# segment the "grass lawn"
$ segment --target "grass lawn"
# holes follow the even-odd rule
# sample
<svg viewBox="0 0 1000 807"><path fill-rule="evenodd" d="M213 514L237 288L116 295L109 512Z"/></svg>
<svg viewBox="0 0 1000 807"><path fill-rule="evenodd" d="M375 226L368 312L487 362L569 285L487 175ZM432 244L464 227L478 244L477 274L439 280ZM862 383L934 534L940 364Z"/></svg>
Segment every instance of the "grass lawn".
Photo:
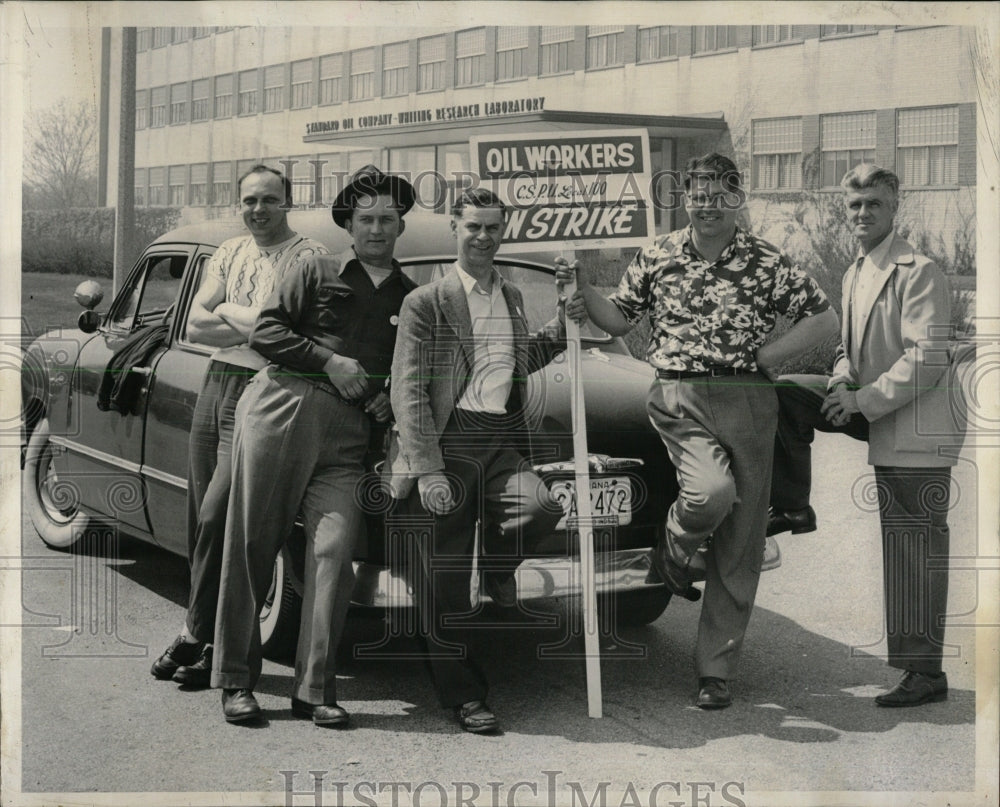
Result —
<svg viewBox="0 0 1000 807"><path fill-rule="evenodd" d="M110 278L93 278L85 275L46 273L23 273L21 297L21 335L35 337L48 330L61 327L75 329L78 317L84 309L74 300L73 293L78 284L85 280L97 280L104 290L105 297L98 309L106 311L109 303L112 283Z"/></svg>

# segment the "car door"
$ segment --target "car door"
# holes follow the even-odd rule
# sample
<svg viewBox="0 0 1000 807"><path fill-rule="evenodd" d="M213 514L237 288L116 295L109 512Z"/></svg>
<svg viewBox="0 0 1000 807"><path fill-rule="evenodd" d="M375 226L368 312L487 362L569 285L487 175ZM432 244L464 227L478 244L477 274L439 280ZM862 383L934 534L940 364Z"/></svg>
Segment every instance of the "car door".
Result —
<svg viewBox="0 0 1000 807"><path fill-rule="evenodd" d="M114 518L122 525L147 534L150 528L146 512L148 494L140 474L143 455L145 422L150 380L167 345L159 345L147 360L128 371L141 379L125 411L103 410L98 407L98 396L111 358L132 337L144 328L171 323L184 270L191 256L191 247L156 246L149 249L138 262L115 299L97 335L82 347L72 379L67 428L61 442L65 445L64 467L79 491L80 501L89 508Z"/></svg>
<svg viewBox="0 0 1000 807"><path fill-rule="evenodd" d="M213 348L190 341L186 336L188 315L191 301L200 286L203 273L214 248L202 246L196 249L180 295L170 344L157 363L151 382L146 418L145 447L141 473L148 494L147 509L154 539L158 544L175 553L187 555L187 536L186 503L190 430L195 406L211 356Z"/></svg>

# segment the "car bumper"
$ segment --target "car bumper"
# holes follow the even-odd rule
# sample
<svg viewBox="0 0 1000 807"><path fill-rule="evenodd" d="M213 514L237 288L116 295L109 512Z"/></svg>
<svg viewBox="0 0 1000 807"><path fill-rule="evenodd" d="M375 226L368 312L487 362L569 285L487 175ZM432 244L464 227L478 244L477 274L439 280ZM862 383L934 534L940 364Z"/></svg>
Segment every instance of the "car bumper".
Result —
<svg viewBox="0 0 1000 807"><path fill-rule="evenodd" d="M582 589L580 564L565 556L559 557L531 558L523 561L516 571L518 600L565 597L579 594ZM648 549L632 549L595 554L595 574L596 590L599 594L649 588L662 588L662 583L649 583L650 562ZM356 581L351 603L357 606L376 608L411 608L415 605L412 588L403 577L384 566L355 562ZM491 601L485 591L481 591L481 601Z"/></svg>

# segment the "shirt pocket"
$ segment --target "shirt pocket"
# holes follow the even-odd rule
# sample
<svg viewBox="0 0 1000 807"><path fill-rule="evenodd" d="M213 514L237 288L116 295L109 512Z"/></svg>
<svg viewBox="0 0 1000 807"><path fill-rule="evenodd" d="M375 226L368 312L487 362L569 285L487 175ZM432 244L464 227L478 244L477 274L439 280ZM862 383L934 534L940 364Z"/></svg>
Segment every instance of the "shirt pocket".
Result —
<svg viewBox="0 0 1000 807"><path fill-rule="evenodd" d="M357 301L355 293L349 287L324 285L320 288L317 301L317 324L321 330L333 336L346 337L357 313Z"/></svg>

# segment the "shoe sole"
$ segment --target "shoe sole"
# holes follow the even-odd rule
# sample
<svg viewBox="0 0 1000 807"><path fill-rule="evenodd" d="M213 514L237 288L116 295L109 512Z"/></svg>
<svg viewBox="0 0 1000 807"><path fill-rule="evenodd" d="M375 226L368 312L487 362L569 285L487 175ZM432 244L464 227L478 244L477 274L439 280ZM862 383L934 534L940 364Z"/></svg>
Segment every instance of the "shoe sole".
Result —
<svg viewBox="0 0 1000 807"><path fill-rule="evenodd" d="M481 726L470 726L465 724L461 724L461 728L468 733L479 734L493 732L499 729L499 722L494 723Z"/></svg>
<svg viewBox="0 0 1000 807"><path fill-rule="evenodd" d="M339 717L326 719L316 719L312 713L293 708L291 711L293 716L303 719L310 720L316 725L321 726L343 726L348 724L350 720L350 716Z"/></svg>
<svg viewBox="0 0 1000 807"><path fill-rule="evenodd" d="M725 703L696 703L697 707L704 710L718 710L722 709L727 708L732 705L732 701Z"/></svg>
<svg viewBox="0 0 1000 807"><path fill-rule="evenodd" d="M226 722L231 723L239 723L251 721L261 717L262 712L259 710L257 711L239 715L224 715Z"/></svg>
<svg viewBox="0 0 1000 807"><path fill-rule="evenodd" d="M948 694L946 690L945 692L935 693L928 697L913 701L881 701L876 698L875 702L877 706L885 708L901 708L919 706L929 703L946 701Z"/></svg>

